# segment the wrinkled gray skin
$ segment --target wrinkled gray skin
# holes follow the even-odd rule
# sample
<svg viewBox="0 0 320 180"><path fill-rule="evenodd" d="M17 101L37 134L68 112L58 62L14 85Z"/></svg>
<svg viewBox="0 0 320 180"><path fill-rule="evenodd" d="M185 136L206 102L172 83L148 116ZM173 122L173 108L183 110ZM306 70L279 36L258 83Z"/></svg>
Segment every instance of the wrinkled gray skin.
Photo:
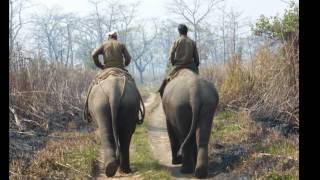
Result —
<svg viewBox="0 0 320 180"><path fill-rule="evenodd" d="M171 147L172 153L172 164L178 164L182 163L182 166L180 170L183 173L195 173L195 176L199 178L205 178L208 174L208 146L214 114L219 101L218 94L214 86L210 83L200 78L189 70L185 69L182 69L178 76L169 82L163 93L162 100Z"/></svg>
<svg viewBox="0 0 320 180"><path fill-rule="evenodd" d="M123 88L124 81L123 77L117 77L111 75L99 85L95 85L91 91L88 100L88 109L93 119L95 119L98 124L104 152L104 161L106 173L107 176L113 176L116 172L119 165L121 173L129 173L131 172L129 160L129 148L132 135L135 131L136 123L138 119L139 107L140 104L138 92L133 82L127 80L125 86L122 97L121 95ZM118 143L119 149L119 155L117 152L117 145L114 139L119 139Z"/></svg>

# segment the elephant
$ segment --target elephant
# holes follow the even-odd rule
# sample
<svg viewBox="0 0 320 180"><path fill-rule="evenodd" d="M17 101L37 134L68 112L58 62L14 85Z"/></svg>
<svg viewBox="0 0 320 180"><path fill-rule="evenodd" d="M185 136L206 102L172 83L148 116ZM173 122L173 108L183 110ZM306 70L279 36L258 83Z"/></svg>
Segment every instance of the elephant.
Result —
<svg viewBox="0 0 320 180"><path fill-rule="evenodd" d="M166 86L160 94L162 100L162 104L166 119L166 123L171 147L172 157L172 164L182 164L180 171L182 173L194 173L195 176L199 178L204 178L208 176L208 145L210 137L214 114L216 110L219 100L218 92L217 91L213 84L203 79L198 75L186 68L182 68L178 73Z"/></svg>
<svg viewBox="0 0 320 180"><path fill-rule="evenodd" d="M120 168L120 173L124 173L126 174L132 172L129 160L129 148L132 136L136 128L136 124L140 121L139 116L141 105L144 107L138 90L133 79L128 79L127 77L123 76L110 75L105 79L93 86L89 92L87 102L87 108L91 118L97 122L102 142L104 170L107 176L111 177L115 175L116 171Z"/></svg>

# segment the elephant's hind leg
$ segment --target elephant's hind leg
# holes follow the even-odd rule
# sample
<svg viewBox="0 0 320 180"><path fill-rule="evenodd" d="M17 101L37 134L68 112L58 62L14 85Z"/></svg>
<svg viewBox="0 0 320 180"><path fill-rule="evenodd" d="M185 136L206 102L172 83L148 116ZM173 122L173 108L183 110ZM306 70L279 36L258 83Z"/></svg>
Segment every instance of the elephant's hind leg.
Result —
<svg viewBox="0 0 320 180"><path fill-rule="evenodd" d="M182 166L180 170L181 173L193 173L196 164L194 156L196 153L196 148L195 143L196 139L194 134L189 140L190 141L186 144L184 150L183 148L182 162Z"/></svg>
<svg viewBox="0 0 320 180"><path fill-rule="evenodd" d="M116 152L115 146L115 142L114 140L110 113L108 113L109 109L107 105L104 105L94 108L93 115L97 122L99 127L100 134L102 146L104 152L103 154L103 158L105 166L105 172L108 177L114 176L118 168L118 162L116 161L115 150Z"/></svg>
<svg viewBox="0 0 320 180"><path fill-rule="evenodd" d="M208 145L210 137L211 131L212 122L213 118L213 114L212 109L208 108L203 108L200 113L200 117L197 130L196 131L197 134L196 139L198 150L197 158L197 162L195 170L195 176L199 178L205 178L208 174ZM212 106L207 106L210 107Z"/></svg>
<svg viewBox="0 0 320 180"><path fill-rule="evenodd" d="M136 127L136 120L138 117L138 110L139 109L135 108L139 106L134 106L131 104L127 103L122 105L120 109L118 114L119 114L118 118L119 126L118 133L119 131L120 151L120 173L122 173L127 174L132 172L131 168L130 167L130 153L129 151L130 147L131 139Z"/></svg>
<svg viewBox="0 0 320 180"><path fill-rule="evenodd" d="M120 130L121 133L119 134L120 146L120 172L123 173L127 174L132 172L131 167L130 169L129 153L129 149L132 135L131 130L128 129L128 128L124 128Z"/></svg>
<svg viewBox="0 0 320 180"><path fill-rule="evenodd" d="M172 155L172 164L176 165L177 164L181 164L182 162L182 157L177 155L179 148L180 144L179 143L178 135L175 133L173 128L170 122L170 121L167 120L166 122L167 128L168 133L171 147Z"/></svg>

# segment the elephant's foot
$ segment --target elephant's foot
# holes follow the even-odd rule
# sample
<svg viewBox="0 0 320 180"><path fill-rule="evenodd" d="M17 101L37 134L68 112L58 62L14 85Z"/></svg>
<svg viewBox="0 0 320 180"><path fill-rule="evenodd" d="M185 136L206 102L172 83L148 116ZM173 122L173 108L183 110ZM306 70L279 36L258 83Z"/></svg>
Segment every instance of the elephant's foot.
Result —
<svg viewBox="0 0 320 180"><path fill-rule="evenodd" d="M180 168L180 172L184 174L190 174L194 172L194 169L190 166L183 166Z"/></svg>
<svg viewBox="0 0 320 180"><path fill-rule="evenodd" d="M208 172L207 168L201 167L203 168L196 168L195 171L195 176L198 178L206 178L208 176Z"/></svg>
<svg viewBox="0 0 320 180"><path fill-rule="evenodd" d="M130 167L120 167L119 172L121 174L127 174L132 173L132 171Z"/></svg>
<svg viewBox="0 0 320 180"><path fill-rule="evenodd" d="M106 166L105 171L107 177L111 177L115 175L118 168L118 164L117 161L111 161L113 162L109 162Z"/></svg>
<svg viewBox="0 0 320 180"><path fill-rule="evenodd" d="M173 157L172 160L172 164L175 165L183 163L182 162L182 157L180 156L176 156L178 157Z"/></svg>

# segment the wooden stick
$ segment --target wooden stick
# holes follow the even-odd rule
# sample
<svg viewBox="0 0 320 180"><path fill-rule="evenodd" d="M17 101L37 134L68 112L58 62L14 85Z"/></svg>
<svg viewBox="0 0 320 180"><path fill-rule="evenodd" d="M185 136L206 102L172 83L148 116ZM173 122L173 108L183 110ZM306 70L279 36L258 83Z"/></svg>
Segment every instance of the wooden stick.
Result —
<svg viewBox="0 0 320 180"><path fill-rule="evenodd" d="M14 108L13 108L9 106L10 111L11 111L14 116L15 121L17 126L18 126L18 129L21 130L22 128L21 122L20 121L16 113L15 112Z"/></svg>
<svg viewBox="0 0 320 180"><path fill-rule="evenodd" d="M88 177L92 178L93 177L87 174L85 174L71 166L70 164L66 164L66 165L60 163L56 161L55 163L66 168L72 169L73 170L79 173L83 174Z"/></svg>

